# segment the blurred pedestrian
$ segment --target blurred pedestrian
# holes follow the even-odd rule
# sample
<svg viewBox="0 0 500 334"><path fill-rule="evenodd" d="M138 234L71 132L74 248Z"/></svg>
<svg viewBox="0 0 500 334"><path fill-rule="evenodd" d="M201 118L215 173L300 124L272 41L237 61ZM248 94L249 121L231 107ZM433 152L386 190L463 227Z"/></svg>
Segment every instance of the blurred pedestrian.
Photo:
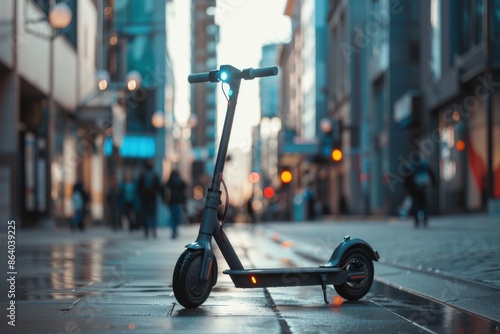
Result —
<svg viewBox="0 0 500 334"><path fill-rule="evenodd" d="M137 192L137 186L133 179L131 171L126 171L124 180L120 187L121 198L122 204L122 214L126 217L128 224L129 231L140 229L140 225L138 221L138 214L139 200Z"/></svg>
<svg viewBox="0 0 500 334"><path fill-rule="evenodd" d="M339 214L342 215L348 215L349 213L348 205L346 196L342 193L339 198Z"/></svg>
<svg viewBox="0 0 500 334"><path fill-rule="evenodd" d="M306 219L309 220L314 220L316 217L316 212L317 198L316 193L313 187L313 182L311 181L309 182L308 182L306 187L304 190L304 199L306 203L306 212L307 216Z"/></svg>
<svg viewBox="0 0 500 334"><path fill-rule="evenodd" d="M161 188L158 178L153 169L152 162L146 161L144 165L144 169L139 178L138 185L138 192L140 196L141 215L141 219L143 219L144 233L145 237L148 238L150 230L155 239L157 235L156 228L157 225L156 218L157 205L156 200Z"/></svg>
<svg viewBox="0 0 500 334"><path fill-rule="evenodd" d="M254 198L253 194L252 194L246 203L247 212L250 218L250 223L255 224L257 221L256 213L253 207Z"/></svg>
<svg viewBox="0 0 500 334"><path fill-rule="evenodd" d="M414 223L415 227L419 226L420 221L422 221L425 228L428 224L428 214L426 193L428 188L436 184L436 178L427 161L423 160L417 165L413 166L413 172L408 175L405 180L405 186L412 199L412 206L411 213L414 218Z"/></svg>
<svg viewBox="0 0 500 334"><path fill-rule="evenodd" d="M177 170L173 170L167 182L163 187L162 196L163 196L163 200L168 206L171 215L170 224L172 231L172 239L175 239L177 236L177 231L178 227L183 221L183 213L184 207L186 200L186 183L182 179L178 171Z"/></svg>
<svg viewBox="0 0 500 334"><path fill-rule="evenodd" d="M122 193L117 185L116 176L112 175L110 179L110 183L106 198L109 209L108 208L109 213L109 217L111 222L111 227L113 231L116 231L122 229Z"/></svg>
<svg viewBox="0 0 500 334"><path fill-rule="evenodd" d="M73 217L71 223L71 230L77 230L84 231L84 224L86 212L86 208L88 200L88 196L84 189L82 181L77 181L73 188L71 200L73 211Z"/></svg>

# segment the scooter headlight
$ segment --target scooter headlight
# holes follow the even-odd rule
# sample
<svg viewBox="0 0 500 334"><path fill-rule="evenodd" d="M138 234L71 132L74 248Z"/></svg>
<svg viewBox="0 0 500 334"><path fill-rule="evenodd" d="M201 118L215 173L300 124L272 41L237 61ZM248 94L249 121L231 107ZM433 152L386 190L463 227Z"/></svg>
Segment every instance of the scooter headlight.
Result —
<svg viewBox="0 0 500 334"><path fill-rule="evenodd" d="M223 71L222 70L219 74L219 80L225 82L227 81L229 77L227 72Z"/></svg>

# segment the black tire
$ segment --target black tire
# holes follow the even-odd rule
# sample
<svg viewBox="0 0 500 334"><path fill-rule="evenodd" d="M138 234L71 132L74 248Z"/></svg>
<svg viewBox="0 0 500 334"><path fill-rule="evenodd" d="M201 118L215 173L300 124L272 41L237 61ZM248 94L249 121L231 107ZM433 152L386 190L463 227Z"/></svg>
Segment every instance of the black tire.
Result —
<svg viewBox="0 0 500 334"><path fill-rule="evenodd" d="M361 282L348 282L338 285L334 285L336 292L342 297L350 301L354 301L358 300L366 295L370 289L373 282L374 274L374 270L373 263L368 253L363 249L356 247L348 250L342 257L340 261L340 268L343 268L348 271L363 271L366 276Z"/></svg>
<svg viewBox="0 0 500 334"><path fill-rule="evenodd" d="M207 282L201 282L199 278L203 259L203 250L195 251L187 249L183 252L176 263L173 276L173 288L174 294L178 302L183 306L187 308L195 308L203 304L208 297L211 291L213 285L215 285L217 278L217 265L214 257L214 266L211 279Z"/></svg>

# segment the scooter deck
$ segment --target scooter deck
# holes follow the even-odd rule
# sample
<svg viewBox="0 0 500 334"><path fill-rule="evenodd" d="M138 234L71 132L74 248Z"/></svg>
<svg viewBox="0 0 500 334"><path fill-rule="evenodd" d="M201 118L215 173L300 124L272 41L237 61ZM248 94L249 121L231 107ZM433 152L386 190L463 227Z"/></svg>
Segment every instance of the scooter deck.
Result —
<svg viewBox="0 0 500 334"><path fill-rule="evenodd" d="M360 281L366 277L363 271L355 272L342 270L336 267L329 268L321 267L304 267L302 268L281 268L259 269L226 270L222 273L229 275L237 288L279 287L294 286L305 286L331 284L336 285L351 281L353 282Z"/></svg>

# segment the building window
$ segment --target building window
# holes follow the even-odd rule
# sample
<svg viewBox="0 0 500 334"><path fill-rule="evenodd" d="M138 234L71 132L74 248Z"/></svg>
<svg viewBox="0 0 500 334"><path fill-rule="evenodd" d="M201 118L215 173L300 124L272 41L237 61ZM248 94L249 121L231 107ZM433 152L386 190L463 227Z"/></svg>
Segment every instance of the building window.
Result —
<svg viewBox="0 0 500 334"><path fill-rule="evenodd" d="M482 42L483 34L482 28L483 24L483 0L460 0L460 13L459 22L461 22L460 50L462 54L465 53L476 45Z"/></svg>
<svg viewBox="0 0 500 334"><path fill-rule="evenodd" d="M500 0L494 0L493 8L493 12L494 38L496 40L500 40Z"/></svg>
<svg viewBox="0 0 500 334"><path fill-rule="evenodd" d="M431 52L430 67L433 78L437 81L441 76L441 0L431 0L430 5L430 13L431 35Z"/></svg>
<svg viewBox="0 0 500 334"><path fill-rule="evenodd" d="M36 5L47 15L49 14L49 10L50 6L49 0L33 0Z"/></svg>
<svg viewBox="0 0 500 334"><path fill-rule="evenodd" d="M387 20L384 15L390 10L390 5L388 0L373 0L372 5L372 17L376 19L371 23L378 24L379 33L375 34L373 38L371 51L373 56L378 60L377 63L378 67L377 70L382 71L387 69L389 64L389 24L384 20Z"/></svg>

